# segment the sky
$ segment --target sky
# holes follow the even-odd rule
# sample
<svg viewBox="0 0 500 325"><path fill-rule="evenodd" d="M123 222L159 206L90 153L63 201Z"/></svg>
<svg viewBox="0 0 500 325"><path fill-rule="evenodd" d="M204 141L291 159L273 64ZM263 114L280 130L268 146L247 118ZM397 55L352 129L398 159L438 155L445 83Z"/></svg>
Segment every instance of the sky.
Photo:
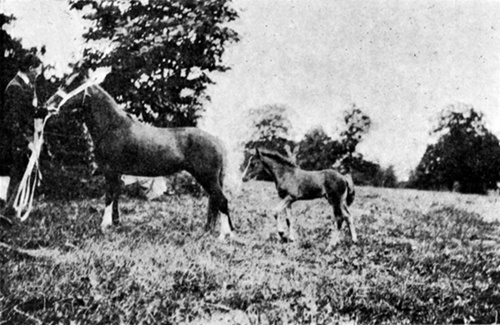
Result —
<svg viewBox="0 0 500 325"><path fill-rule="evenodd" d="M294 137L298 140L310 129L320 126L333 137L342 127L342 112L354 104L371 117L373 124L372 129L357 149L368 159L386 166L393 165L400 179L405 179L418 164L428 144L435 140L429 135L441 110L452 104L468 104L484 113L487 127L500 137L500 1L451 0L429 1L392 0L380 1L342 0L330 1L308 0L232 0L240 16L231 26L240 34L241 41L228 47L222 59L232 70L212 76L215 83L208 90L211 100L201 126L225 140L235 167L240 154L235 148L248 122L246 117L248 110L271 104L285 105L290 109ZM82 41L80 36L85 25L76 13L68 12L64 0L0 0L1 10L13 14L19 19L8 29L11 34L22 39L27 46L46 44L48 50L43 62L55 64L58 72L63 72L68 62L73 61L81 55Z"/></svg>

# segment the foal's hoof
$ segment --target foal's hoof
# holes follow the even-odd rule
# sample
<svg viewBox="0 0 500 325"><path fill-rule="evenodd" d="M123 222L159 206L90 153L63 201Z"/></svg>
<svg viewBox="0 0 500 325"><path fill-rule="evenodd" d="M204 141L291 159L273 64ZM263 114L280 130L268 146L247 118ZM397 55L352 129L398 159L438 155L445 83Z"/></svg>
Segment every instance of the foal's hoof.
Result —
<svg viewBox="0 0 500 325"><path fill-rule="evenodd" d="M220 240L218 241L224 242L228 239L231 240L235 240L236 238L236 236L234 232L229 232L231 233L221 233L218 238Z"/></svg>

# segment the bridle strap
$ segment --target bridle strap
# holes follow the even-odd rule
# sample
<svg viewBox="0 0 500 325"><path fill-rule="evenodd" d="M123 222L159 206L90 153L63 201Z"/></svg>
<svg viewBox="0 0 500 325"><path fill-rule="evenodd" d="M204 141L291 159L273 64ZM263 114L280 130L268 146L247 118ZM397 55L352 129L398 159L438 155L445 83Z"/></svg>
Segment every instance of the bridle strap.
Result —
<svg viewBox="0 0 500 325"><path fill-rule="evenodd" d="M81 85L70 92L66 93L64 90L60 89L55 93L62 98L61 102L58 105L56 109L57 111L70 99L78 94L83 91L87 91L87 88L93 85L95 85L95 82L91 81L87 81Z"/></svg>
<svg viewBox="0 0 500 325"><path fill-rule="evenodd" d="M251 164L254 157L255 156L251 156L246 167L243 172L243 177L245 177Z"/></svg>

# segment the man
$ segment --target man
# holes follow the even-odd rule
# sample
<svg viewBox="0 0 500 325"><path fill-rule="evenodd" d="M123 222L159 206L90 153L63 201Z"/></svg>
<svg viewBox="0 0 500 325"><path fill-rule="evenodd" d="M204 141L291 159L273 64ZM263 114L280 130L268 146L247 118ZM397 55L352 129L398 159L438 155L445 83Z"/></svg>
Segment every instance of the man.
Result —
<svg viewBox="0 0 500 325"><path fill-rule="evenodd" d="M21 60L18 73L10 82L5 90L5 103L0 115L1 130L0 149L0 161L2 174L0 178L0 193L2 196L0 199L5 205L0 222L6 223L10 222L8 218L15 215L15 211L13 206L16 193L25 171L31 154L31 149L33 145L35 118L42 118L44 113L42 109L37 109L38 105L38 101L35 86L36 79L40 74L42 70L42 62L36 55L29 53ZM1 188L7 188L7 191L1 191Z"/></svg>

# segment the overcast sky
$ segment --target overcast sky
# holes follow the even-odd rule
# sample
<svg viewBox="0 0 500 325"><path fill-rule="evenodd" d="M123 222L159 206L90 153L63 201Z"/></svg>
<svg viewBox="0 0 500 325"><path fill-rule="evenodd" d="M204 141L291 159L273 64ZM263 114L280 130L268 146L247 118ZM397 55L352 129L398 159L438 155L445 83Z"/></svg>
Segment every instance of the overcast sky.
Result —
<svg viewBox="0 0 500 325"><path fill-rule="evenodd" d="M322 126L327 133L334 135L341 125L342 112L354 103L370 116L374 124L371 132L358 149L367 157L386 166L393 164L402 179L418 164L430 140L429 133L440 110L449 104L466 103L484 112L490 129L500 136L499 92L500 88L500 1L445 0L435 1L392 1L246 0L234 0L234 5L241 17L231 26L240 33L241 41L228 48L224 60L233 70L214 76L217 83L208 90L212 100L202 126L222 137L233 152L235 142L246 121L242 118L249 109L269 104L283 104L290 108L296 138L313 127ZM55 64L62 72L68 61L78 58L81 52L81 32L84 26L76 14L65 11L65 0L0 0L2 10L14 13L19 19L8 32L23 39L28 46L46 44L48 52L44 60Z"/></svg>

